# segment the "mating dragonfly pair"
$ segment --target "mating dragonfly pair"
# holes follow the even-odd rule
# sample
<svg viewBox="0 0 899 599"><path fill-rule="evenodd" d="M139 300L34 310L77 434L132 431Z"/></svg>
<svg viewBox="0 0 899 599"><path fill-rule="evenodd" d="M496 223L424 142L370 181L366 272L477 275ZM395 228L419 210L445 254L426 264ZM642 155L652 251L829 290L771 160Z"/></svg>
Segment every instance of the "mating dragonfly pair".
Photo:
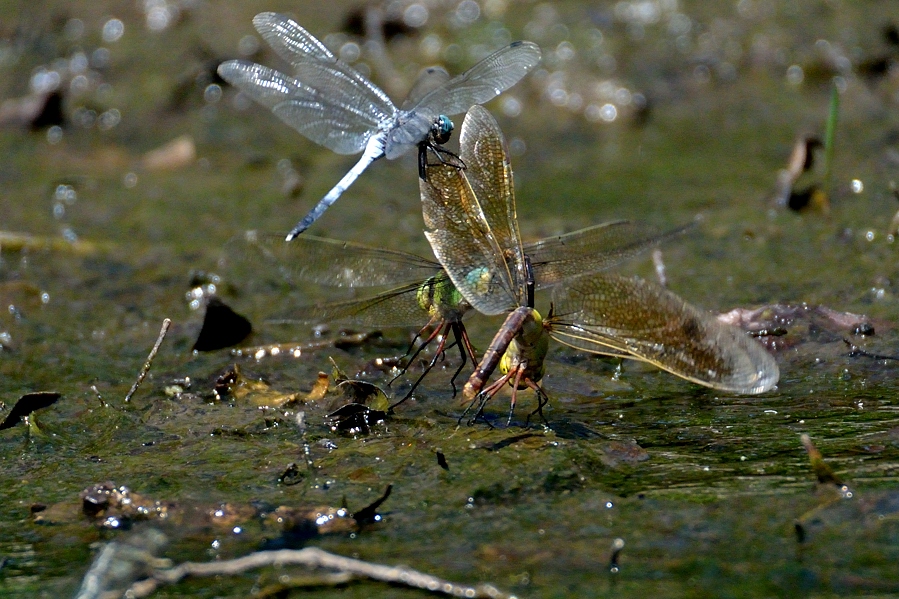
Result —
<svg viewBox="0 0 899 599"><path fill-rule="evenodd" d="M540 386L550 339L591 353L645 361L700 385L741 394L759 394L776 385L779 374L775 361L761 345L737 329L692 306L659 285L605 271L682 231L663 232L638 223L617 220L524 246L518 228L511 167L498 123L480 105L516 83L540 60L539 48L528 42L515 42L454 79L434 68L414 88L402 110L397 110L384 93L356 71L336 59L321 43L287 17L266 12L253 19L258 30L274 49L296 66L296 79L251 62L229 61L220 66L220 74L306 136L342 154L364 150L362 159L285 240L253 233L246 238L298 278L317 283L358 287L397 285L396 289L362 300L299 310L299 320L351 320L374 326L408 326L427 320L417 352L439 338L433 360L399 403L408 398L439 357L453 345L459 346L462 363L452 377L453 384L469 357L477 366L462 391L476 417L487 402L507 384L512 386L510 421L518 389L533 388L538 396L538 411L548 399ZM298 235L328 207L370 163L381 156L394 157L418 145L421 196L426 236L438 261L398 251L377 249L352 243ZM509 315L479 363L461 319L473 309L488 316ZM459 156L447 161L448 151L438 146L447 140L453 127L446 115L468 111L461 128ZM552 288L551 309L545 318L534 308L534 290ZM487 385L497 367L503 376ZM429 164L429 154L440 159Z"/></svg>

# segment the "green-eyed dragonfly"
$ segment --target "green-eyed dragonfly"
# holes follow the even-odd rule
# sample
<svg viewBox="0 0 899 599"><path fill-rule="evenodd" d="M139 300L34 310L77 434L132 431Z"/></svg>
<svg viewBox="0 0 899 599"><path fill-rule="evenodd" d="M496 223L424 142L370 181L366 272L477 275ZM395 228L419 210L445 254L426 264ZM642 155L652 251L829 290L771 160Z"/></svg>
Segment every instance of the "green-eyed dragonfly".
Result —
<svg viewBox="0 0 899 599"><path fill-rule="evenodd" d="M462 320L471 307L457 290L439 262L401 251L376 248L360 244L304 235L288 243L280 236L249 231L236 244L253 252L252 261L262 260L277 269L279 278L289 284L300 281L335 287L360 288L396 286L372 297L328 304L291 308L288 313L270 320L277 323L346 321L371 327L401 327L425 324L412 342L422 340L407 364L439 336L440 340L433 357L418 380L396 405L410 396L446 349L455 345L460 348L461 363L450 380L455 394L455 380L469 358L476 364L477 360ZM609 268L683 231L679 229L663 233L651 226L627 221L613 221L526 245L525 249L534 259L534 270L539 279L538 288L553 286L574 275ZM452 344L445 344L452 333Z"/></svg>
<svg viewBox="0 0 899 599"><path fill-rule="evenodd" d="M541 54L538 45L518 40L490 55L452 80L444 69L436 68L427 69L413 87L402 108L397 108L385 93L355 69L337 59L321 42L286 15L268 12L259 14L252 20L256 29L277 54L293 66L292 77L262 65L240 60L225 61L217 70L223 79L270 109L277 117L309 139L339 154L363 154L357 163L287 235L288 241L296 237L316 221L372 162L382 157L395 159L417 145L419 149L420 175L424 175L426 148L436 149L449 139L454 126L448 116L465 112L469 107L492 99L516 83L538 64Z"/></svg>
<svg viewBox="0 0 899 599"><path fill-rule="evenodd" d="M427 238L454 285L473 308L487 315L510 313L463 390L478 415L487 401L507 383L513 385L512 410L518 388L531 387L537 391L541 408L547 397L539 386L550 337L584 351L645 361L690 381L717 389L743 394L757 394L768 390L779 380L778 366L765 349L738 329L722 323L659 286L639 279L603 273L596 269L577 271L580 264L576 259L570 264L574 277L555 287L551 314L545 319L534 309L531 288L541 286L541 266L547 260L543 247L530 248L522 245L517 222L511 167L505 152L503 136L492 116L480 106L471 107L461 127L460 156L466 167L464 171L441 163L428 166L426 179L420 182ZM489 386L483 387L498 364L504 376Z"/></svg>

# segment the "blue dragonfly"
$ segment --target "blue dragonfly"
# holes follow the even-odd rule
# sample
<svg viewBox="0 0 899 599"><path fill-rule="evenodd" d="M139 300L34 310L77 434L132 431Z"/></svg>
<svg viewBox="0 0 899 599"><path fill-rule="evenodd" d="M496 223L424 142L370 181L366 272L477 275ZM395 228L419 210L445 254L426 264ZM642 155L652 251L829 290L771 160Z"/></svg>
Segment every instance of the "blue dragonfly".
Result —
<svg viewBox="0 0 899 599"><path fill-rule="evenodd" d="M443 68L427 69L413 87L401 108L397 108L387 95L359 72L336 58L322 43L286 15L268 12L258 14L253 20L255 28L277 54L293 66L293 76L288 76L268 67L243 60L228 60L217 67L221 77L259 103L270 108L277 117L309 139L339 154L350 155L362 152L361 158L298 224L287 235L288 242L301 234L325 212L371 163L383 156L393 160L415 147L419 147L419 176L425 177L427 148L446 154L450 152L439 147L450 139L454 124L447 115L465 113L471 106L487 102L515 84L540 62L541 53L538 45L525 41L517 41L490 55L457 77L451 79Z"/></svg>

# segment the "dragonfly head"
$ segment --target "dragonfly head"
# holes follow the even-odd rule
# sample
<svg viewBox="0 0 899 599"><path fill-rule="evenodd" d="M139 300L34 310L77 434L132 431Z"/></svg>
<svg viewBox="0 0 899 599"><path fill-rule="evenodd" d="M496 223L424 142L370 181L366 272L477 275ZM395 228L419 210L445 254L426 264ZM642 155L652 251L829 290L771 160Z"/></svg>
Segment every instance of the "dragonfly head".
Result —
<svg viewBox="0 0 899 599"><path fill-rule="evenodd" d="M447 143L451 136L454 127L453 123L449 117L445 115L439 115L436 120L432 123L430 132L432 141L438 145Z"/></svg>

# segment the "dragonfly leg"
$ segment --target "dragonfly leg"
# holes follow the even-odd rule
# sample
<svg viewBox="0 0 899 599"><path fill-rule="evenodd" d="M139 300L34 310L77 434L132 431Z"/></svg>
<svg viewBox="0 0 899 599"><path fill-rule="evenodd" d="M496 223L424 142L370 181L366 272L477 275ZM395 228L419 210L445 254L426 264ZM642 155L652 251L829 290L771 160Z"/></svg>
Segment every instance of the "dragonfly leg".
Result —
<svg viewBox="0 0 899 599"><path fill-rule="evenodd" d="M508 418L507 421L507 427L511 425L512 418L517 399L517 393L525 369L523 367L519 366L515 371L514 381L512 381L512 393Z"/></svg>
<svg viewBox="0 0 899 599"><path fill-rule="evenodd" d="M480 391L475 397L459 418L460 423L470 411L475 410L473 415L467 424L470 425L474 424L478 418L483 416L483 411L488 401L499 392L516 372L511 372L504 375Z"/></svg>
<svg viewBox="0 0 899 599"><path fill-rule="evenodd" d="M438 164L451 166L460 170L464 170L466 166L464 162L458 155L442 146L430 141L426 141L419 145L419 175L422 180L426 180L427 174L427 168ZM428 149L437 157L438 163L428 163Z"/></svg>
<svg viewBox="0 0 899 599"><path fill-rule="evenodd" d="M467 330L461 322L458 325L458 334L461 339L466 351L468 355L471 359L474 365L478 363L478 359L471 343L468 335Z"/></svg>
<svg viewBox="0 0 899 599"><path fill-rule="evenodd" d="M543 407L548 404L549 400L548 396L539 384L530 379L526 379L525 384L536 392L538 403L537 408L528 415L527 421L528 425L531 417L532 416L539 414L545 425L549 425L542 411Z"/></svg>
<svg viewBox="0 0 899 599"><path fill-rule="evenodd" d="M471 351L470 341L468 340L467 333L461 322L455 322L450 324L455 340L453 345L458 345L460 351L461 363L453 375L450 382L453 392L453 399L457 394L457 389L455 384L455 380L466 365L468 356L467 352Z"/></svg>
<svg viewBox="0 0 899 599"><path fill-rule="evenodd" d="M430 323L417 332L409 347L403 357L408 357L406 364L395 377L388 382L389 387L395 380L406 373L411 365L422 351L439 335L443 327L439 326L432 331L413 352L413 348L417 340L421 339L425 330L432 324Z"/></svg>
<svg viewBox="0 0 899 599"><path fill-rule="evenodd" d="M444 334L437 348L434 356L427 365L422 373L403 398L390 406L389 410L391 410L404 402L411 397L414 391L435 365L439 357L445 353L446 331L450 326L449 322L443 327L438 327L435 331L415 353L412 359L419 354L422 348L429 343L443 330ZM396 376L391 382L395 381Z"/></svg>

